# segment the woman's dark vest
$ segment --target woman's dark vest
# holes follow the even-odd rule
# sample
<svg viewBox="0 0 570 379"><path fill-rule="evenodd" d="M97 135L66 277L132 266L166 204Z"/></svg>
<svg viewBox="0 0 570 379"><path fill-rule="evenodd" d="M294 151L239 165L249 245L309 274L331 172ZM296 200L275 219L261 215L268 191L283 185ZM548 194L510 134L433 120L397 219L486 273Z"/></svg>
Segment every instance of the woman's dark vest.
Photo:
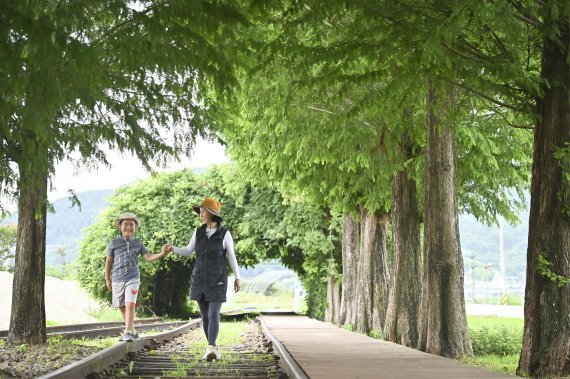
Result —
<svg viewBox="0 0 570 379"><path fill-rule="evenodd" d="M206 302L215 301L226 302L227 277L226 258L226 252L223 246L223 240L227 230L220 225L212 236L208 238L206 232L206 223L196 230L196 243L195 247L196 261L192 276L190 296L192 300L200 300L203 293Z"/></svg>

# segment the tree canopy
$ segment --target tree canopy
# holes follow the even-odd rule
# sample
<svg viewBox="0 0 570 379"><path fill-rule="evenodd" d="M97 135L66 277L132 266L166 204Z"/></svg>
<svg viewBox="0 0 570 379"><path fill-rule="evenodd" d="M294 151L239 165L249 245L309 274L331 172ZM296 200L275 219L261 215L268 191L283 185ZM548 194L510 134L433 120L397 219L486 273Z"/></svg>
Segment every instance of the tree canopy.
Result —
<svg viewBox="0 0 570 379"><path fill-rule="evenodd" d="M119 189L109 200L109 206L103 210L95 223L88 227L81 243L79 262L79 277L81 285L97 299L110 301L111 293L106 289L103 274L107 243L118 234L113 220L124 211L134 212L141 220L141 226L136 235L151 252L158 252L164 243L185 247L194 231L201 223L191 206L200 204L205 196L218 198L222 204L223 224L231 232L235 242L236 256L241 267L250 267L263 260L280 259L284 265L298 273L303 281L319 281L330 268L331 264L340 270L339 227L339 217L300 198L286 199L278 192L268 187L253 186L244 179L237 164L215 166L202 174L194 174L190 169L156 176ZM141 262L141 304L159 313L182 316L188 314L187 295L190 276L194 263L194 257L185 257L171 254L159 262L147 263ZM174 284L182 294L168 308L160 298L169 297L168 290L174 290ZM170 288L163 288L166 282L173 283Z"/></svg>

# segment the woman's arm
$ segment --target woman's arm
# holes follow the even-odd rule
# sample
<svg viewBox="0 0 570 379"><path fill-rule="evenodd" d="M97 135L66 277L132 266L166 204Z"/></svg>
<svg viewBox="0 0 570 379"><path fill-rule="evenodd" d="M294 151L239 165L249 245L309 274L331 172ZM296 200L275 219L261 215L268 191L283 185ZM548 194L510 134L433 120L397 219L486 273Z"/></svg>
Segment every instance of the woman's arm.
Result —
<svg viewBox="0 0 570 379"><path fill-rule="evenodd" d="M196 232L195 230L191 238L191 239L186 248L180 248L172 246L168 246L167 250L174 253L185 256L189 256L195 251L196 239Z"/></svg>
<svg viewBox="0 0 570 379"><path fill-rule="evenodd" d="M227 259L233 272L236 279L240 279L240 275L239 268L235 254L234 248L234 244L233 239L229 231L227 231L224 237L224 247L225 245Z"/></svg>
<svg viewBox="0 0 570 379"><path fill-rule="evenodd" d="M234 292L239 292L241 288L239 267L237 261L234 250L234 246L233 239L229 231L227 231L224 237L224 241L223 241L226 252L226 255L235 277L234 284Z"/></svg>

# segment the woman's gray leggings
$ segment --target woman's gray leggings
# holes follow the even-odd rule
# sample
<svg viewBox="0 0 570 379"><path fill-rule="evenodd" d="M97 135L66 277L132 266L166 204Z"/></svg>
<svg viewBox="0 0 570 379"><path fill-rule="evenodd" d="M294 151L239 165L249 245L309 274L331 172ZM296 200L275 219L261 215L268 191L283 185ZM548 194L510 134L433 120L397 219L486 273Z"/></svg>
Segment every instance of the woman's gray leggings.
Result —
<svg viewBox="0 0 570 379"><path fill-rule="evenodd" d="M210 302L202 301L203 297L202 295L202 299L197 302L199 306L203 325L203 329L208 340L208 345L216 346L216 341L218 334L219 330L220 316L220 310L223 302Z"/></svg>

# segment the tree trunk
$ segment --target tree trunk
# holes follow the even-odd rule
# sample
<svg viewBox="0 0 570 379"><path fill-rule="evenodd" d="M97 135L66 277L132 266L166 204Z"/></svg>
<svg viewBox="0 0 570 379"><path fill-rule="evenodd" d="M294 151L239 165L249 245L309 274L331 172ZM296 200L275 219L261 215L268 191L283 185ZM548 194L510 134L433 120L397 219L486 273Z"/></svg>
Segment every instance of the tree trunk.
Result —
<svg viewBox="0 0 570 379"><path fill-rule="evenodd" d="M389 297L390 273L389 267L387 243L388 232L389 214L383 213L378 218L374 242L374 252L372 257L373 263L373 273L376 277L374 289L374 298L377 302L373 308L373 322L372 327L376 330L383 330L385 323Z"/></svg>
<svg viewBox="0 0 570 379"><path fill-rule="evenodd" d="M384 330L384 339L414 348L418 347L418 322L421 288L421 257L420 234L420 217L418 208L416 184L410 174L410 168L406 167L394 177L392 184L392 218L393 256L392 277L386 323ZM409 143L404 150L404 159L412 158L412 152Z"/></svg>
<svg viewBox="0 0 570 379"><path fill-rule="evenodd" d="M175 318L187 319L190 315L188 304L188 299L190 287L190 278L194 267L178 261L167 261L168 267L165 267L157 272L154 287L152 300L154 313L161 316L166 315Z"/></svg>
<svg viewBox="0 0 570 379"><path fill-rule="evenodd" d="M455 104L455 95L451 90L437 89L431 80L429 84L427 103L428 108L425 182L424 255L422 296L420 307L420 329L419 350L452 358L457 358L473 354L466 318L464 295L464 270L459 237L456 183L456 154L454 128L450 115ZM442 98L437 94L441 91L448 97Z"/></svg>
<svg viewBox="0 0 570 379"><path fill-rule="evenodd" d="M361 216L360 249L357 262L356 294L353 326L356 331L366 334L375 329L381 331L385 317L385 303L387 296L387 285L389 281L389 274L387 268L387 256L385 223L382 225L378 217L374 214L361 207Z"/></svg>
<svg viewBox="0 0 570 379"><path fill-rule="evenodd" d="M27 142L27 148L23 148L23 161L19 162L19 173L18 226L16 252L13 282L12 301L10 325L8 340L13 344L40 344L46 341L45 287L46 212L47 208L47 184L48 174L47 161L48 157L46 149L32 139ZM29 160L25 157L34 157Z"/></svg>
<svg viewBox="0 0 570 379"><path fill-rule="evenodd" d="M340 285L336 278L332 275L329 275L327 281L327 300L325 312L325 321L330 322L337 324L339 323L340 307Z"/></svg>
<svg viewBox="0 0 570 379"><path fill-rule="evenodd" d="M518 375L537 377L566 377L570 375L570 284L559 286L554 282L540 275L536 268L539 255L546 253L552 271L559 276L570 277L570 186L568 179L570 168L566 162L566 168L554 155L557 149L570 143L570 66L567 60L567 55L570 48L570 36L568 19L561 18L558 24L561 35L558 39L566 48L562 49L551 40L545 40L543 48L542 76L550 84L544 87L544 97L537 100L538 116L535 129L529 224L529 235L527 255L527 267L524 311L524 323L523 346L517 371Z"/></svg>
<svg viewBox="0 0 570 379"><path fill-rule="evenodd" d="M358 255L360 236L360 231L358 223L351 215L344 215L342 246L342 267L343 271L341 300L340 317L340 324L348 324L353 323L354 319L355 299L355 289L357 273L356 269Z"/></svg>

